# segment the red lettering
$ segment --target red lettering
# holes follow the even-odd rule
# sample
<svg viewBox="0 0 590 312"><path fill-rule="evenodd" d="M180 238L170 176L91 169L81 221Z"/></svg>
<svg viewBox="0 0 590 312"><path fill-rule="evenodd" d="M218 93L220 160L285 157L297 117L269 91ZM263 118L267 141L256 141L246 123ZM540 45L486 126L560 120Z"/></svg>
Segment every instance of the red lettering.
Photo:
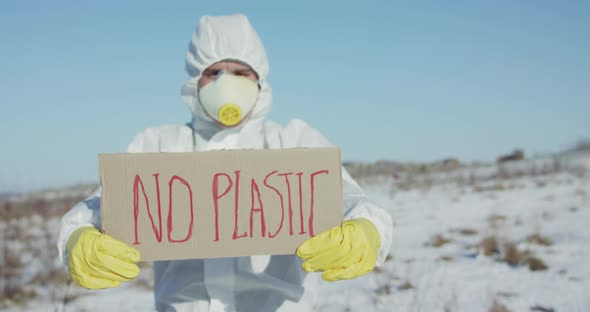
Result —
<svg viewBox="0 0 590 312"><path fill-rule="evenodd" d="M251 199L250 222L250 237L253 237L253 221L254 213L260 213L261 227L261 233L262 237L265 237L266 226L265 222L263 205L260 196L260 192L258 187L254 179L251 179ZM254 192L256 192L258 202L260 207L255 209L254 202Z"/></svg>
<svg viewBox="0 0 590 312"><path fill-rule="evenodd" d="M264 181L264 185L269 188L273 190L279 196L281 203L281 220L278 228L274 234L268 233L269 234L269 238L273 238L279 233L283 226L284 220L284 200L282 195L279 190L274 187L270 185L269 185L267 181L269 177L279 171L277 170L270 172L265 178Z"/></svg>
<svg viewBox="0 0 590 312"><path fill-rule="evenodd" d="M215 222L215 237L214 241L219 241L219 215L218 211L219 205L219 199L227 194L230 190L233 184L230 176L224 173L218 173L214 175L212 188L212 192L214 204ZM228 187L226 189L223 194L219 195L219 176L224 176L228 179L229 183Z"/></svg>
<svg viewBox="0 0 590 312"><path fill-rule="evenodd" d="M300 206L299 204L300 224L300 230L299 234L305 234L304 223L303 208L303 204L302 185L302 177L303 173L302 172L295 174L298 176L299 190L299 200Z"/></svg>
<svg viewBox="0 0 590 312"><path fill-rule="evenodd" d="M309 234L312 238L314 235L315 237L313 228L314 208L314 196L315 188L314 179L316 175L323 174L327 174L330 172L327 170L321 170L311 174L310 178L311 190L310 189L311 195L311 199L309 221L308 227L309 229Z"/></svg>
<svg viewBox="0 0 590 312"><path fill-rule="evenodd" d="M236 178L235 197L235 201L234 206L235 204L234 211L234 230L232 238L235 240L239 238L246 237L248 232L244 232L241 236L237 234L238 230L238 218L239 198L239 186L240 170L236 171L235 170Z"/></svg>
<svg viewBox="0 0 590 312"><path fill-rule="evenodd" d="M133 189L134 207L134 232L135 236L134 245L139 245L140 243L138 237L138 227L139 205L139 186L141 186L141 189L146 205L147 212L152 225L152 228L155 234L157 242L161 242L162 238L162 226L161 209L160 196L159 183L158 178L159 174L154 174L156 185L158 205L158 222L159 220L158 228L156 227L149 205L149 201L147 195L145 191L144 185L139 175L136 174L134 181Z"/></svg>
<svg viewBox="0 0 590 312"><path fill-rule="evenodd" d="M171 179L169 183L169 208L167 222L168 230L167 228L168 240L173 243L185 242L191 238L193 229L194 221L193 197L192 190L189 184L181 177L174 175ZM172 223L172 210L173 204L172 200L173 196L172 195L173 185L175 180L177 180L187 187L189 194L190 221L187 235L184 239L178 240L173 239L171 235L173 226Z"/></svg>
<svg viewBox="0 0 590 312"><path fill-rule="evenodd" d="M288 196L288 200L289 206L288 205L289 217L289 232L292 237L293 233L293 211L292 207L291 194L290 183L288 177L288 176L293 174L292 172L288 172L290 173L279 174L279 176L284 176L287 187Z"/></svg>

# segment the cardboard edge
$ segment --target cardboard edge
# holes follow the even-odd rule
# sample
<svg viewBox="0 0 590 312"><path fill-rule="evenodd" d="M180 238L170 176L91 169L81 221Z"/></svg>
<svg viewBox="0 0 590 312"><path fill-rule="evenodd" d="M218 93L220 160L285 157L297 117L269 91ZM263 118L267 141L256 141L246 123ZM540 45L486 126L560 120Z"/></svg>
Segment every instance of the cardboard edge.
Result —
<svg viewBox="0 0 590 312"><path fill-rule="evenodd" d="M101 188L100 205L101 209L100 216L101 229L100 229L102 233L107 233L104 227L104 223L105 217L104 210L101 208L104 206L105 198L104 187L103 189L104 171L105 171L104 166L105 158L108 157L114 154L105 154L99 153L98 155L99 177L99 187Z"/></svg>
<svg viewBox="0 0 590 312"><path fill-rule="evenodd" d="M282 152L296 150L307 150L311 149L316 150L338 150L338 155L341 160L341 148L336 146L331 147L297 147L274 149L254 149L250 148L244 149L225 149L205 151L173 152L152 152L130 153L98 153L99 163L101 158L102 157L106 157L119 156L131 154L137 154L137 156L144 155L160 155L164 154L168 155L173 154L182 154L201 153L205 153L234 152L238 151L243 152L258 152L262 151L275 152Z"/></svg>
<svg viewBox="0 0 590 312"><path fill-rule="evenodd" d="M341 214L339 214L341 217L340 222L342 223L344 219L344 202L343 198L344 194L343 193L343 182L342 178L343 172L343 167L344 165L342 159L342 150L340 147L336 147L338 156L339 164L338 168L339 174L338 173L340 183L340 187L338 188L339 192L339 196L341 207Z"/></svg>

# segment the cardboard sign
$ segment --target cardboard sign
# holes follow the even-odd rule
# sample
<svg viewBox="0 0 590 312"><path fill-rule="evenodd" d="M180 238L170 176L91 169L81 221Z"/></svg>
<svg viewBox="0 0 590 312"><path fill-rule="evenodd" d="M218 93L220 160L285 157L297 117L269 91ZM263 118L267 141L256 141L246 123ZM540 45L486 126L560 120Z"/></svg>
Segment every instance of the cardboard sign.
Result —
<svg viewBox="0 0 590 312"><path fill-rule="evenodd" d="M340 150L336 148L309 148L305 149L263 150L232 150L182 153L99 154L100 177L102 186L101 213L103 231L108 234L136 248L141 252L142 260L156 260L228 257L277 254L293 254L301 243L325 230L341 224L343 212Z"/></svg>

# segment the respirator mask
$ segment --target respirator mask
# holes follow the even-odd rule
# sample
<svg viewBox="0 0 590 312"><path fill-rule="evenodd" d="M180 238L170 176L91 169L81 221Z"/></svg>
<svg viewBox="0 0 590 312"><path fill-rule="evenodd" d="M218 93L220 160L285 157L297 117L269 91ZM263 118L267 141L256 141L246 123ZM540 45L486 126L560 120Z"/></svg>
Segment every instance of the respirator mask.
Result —
<svg viewBox="0 0 590 312"><path fill-rule="evenodd" d="M258 99L259 88L257 82L242 76L237 76L229 72L221 71L214 80L210 82L199 90L198 94L199 100L205 112L213 119L225 126L230 127L236 126L246 118L252 111Z"/></svg>

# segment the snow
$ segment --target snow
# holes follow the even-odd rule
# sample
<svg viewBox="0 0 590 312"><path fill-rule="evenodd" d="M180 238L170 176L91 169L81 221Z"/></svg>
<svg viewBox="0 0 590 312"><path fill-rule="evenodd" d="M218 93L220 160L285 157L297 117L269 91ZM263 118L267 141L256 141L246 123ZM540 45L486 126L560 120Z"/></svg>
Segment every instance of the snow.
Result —
<svg viewBox="0 0 590 312"><path fill-rule="evenodd" d="M364 187L371 198L390 212L394 220L394 236L390 256L383 265L368 275L352 280L322 284L316 311L487 311L496 301L512 311L529 311L535 306L558 311L590 311L590 176L579 172L579 167L590 168L590 157L577 157L566 164L575 164L576 170L548 170L542 174L532 174L526 164L512 165L510 172L518 171L524 173L503 179L493 178L499 169L493 166L477 169L462 169L464 175L468 176L475 172L479 178L469 183L459 183L450 175L438 177L434 184L407 190L395 189L395 183L382 179ZM101 291L85 291L72 285L64 290L73 297L65 307L67 311L153 311L153 293L149 286L141 286L137 283L128 283L118 288ZM522 259L527 262L531 256L543 260L547 270L531 271L525 261L518 265L511 265L502 260L505 255L503 245L509 242L521 252L528 251L533 254ZM62 310L64 302L48 300L49 295L29 302L27 306L8 306L5 311L39 311ZM480 242L488 236L494 236L499 241L500 251L488 256L483 254ZM549 240L548 246L526 240L533 233ZM437 236L449 240L439 247L435 240ZM23 248L12 242L7 242L7 248ZM143 280L149 279L149 269L144 269ZM40 266L45 264L28 259L33 265ZM544 165L544 161L537 161L534 166Z"/></svg>
<svg viewBox="0 0 590 312"><path fill-rule="evenodd" d="M72 303L66 305L65 311L155 311L153 300L153 295L151 291L146 289L134 287L130 287L130 285L122 285L121 287L112 289L92 291L85 291ZM34 302L25 308L21 307L24 310L33 312L60 311L65 308L63 302L58 302L51 305L40 302ZM17 308L13 310L9 309L8 311L21 311Z"/></svg>
<svg viewBox="0 0 590 312"><path fill-rule="evenodd" d="M326 286L322 292L329 298L324 305L337 305L325 311L341 311L347 309L369 311L440 311L446 308L452 311L485 311L495 299L512 311L528 311L532 306L552 307L560 311L590 311L590 264L590 223L590 182L588 178L579 178L567 174L543 177L547 184L541 187L526 178L512 182L525 184L524 188L487 192L466 192L450 185L442 185L425 192L416 190L395 193L392 197L385 188L374 187L368 190L369 195L392 212L395 222L392 250L393 260L386 262L383 273L370 275L353 281ZM513 267L492 257L486 257L472 245L488 235L495 235L503 240L515 243L521 249L530 249L550 267L545 271L531 271L525 266ZM554 242L552 246L537 246L526 242L526 236L538 233ZM430 246L431 238L439 234L452 241L438 248ZM366 298L355 303L349 302L350 290L367 289L363 293ZM478 231L477 235L467 236L457 233L454 229L470 229ZM491 225L488 218L493 215L505 217L499 224ZM390 287L389 294L378 296L378 285ZM407 281L414 287L408 290L398 289ZM444 256L451 260L440 260ZM376 304L364 304L372 301Z"/></svg>

